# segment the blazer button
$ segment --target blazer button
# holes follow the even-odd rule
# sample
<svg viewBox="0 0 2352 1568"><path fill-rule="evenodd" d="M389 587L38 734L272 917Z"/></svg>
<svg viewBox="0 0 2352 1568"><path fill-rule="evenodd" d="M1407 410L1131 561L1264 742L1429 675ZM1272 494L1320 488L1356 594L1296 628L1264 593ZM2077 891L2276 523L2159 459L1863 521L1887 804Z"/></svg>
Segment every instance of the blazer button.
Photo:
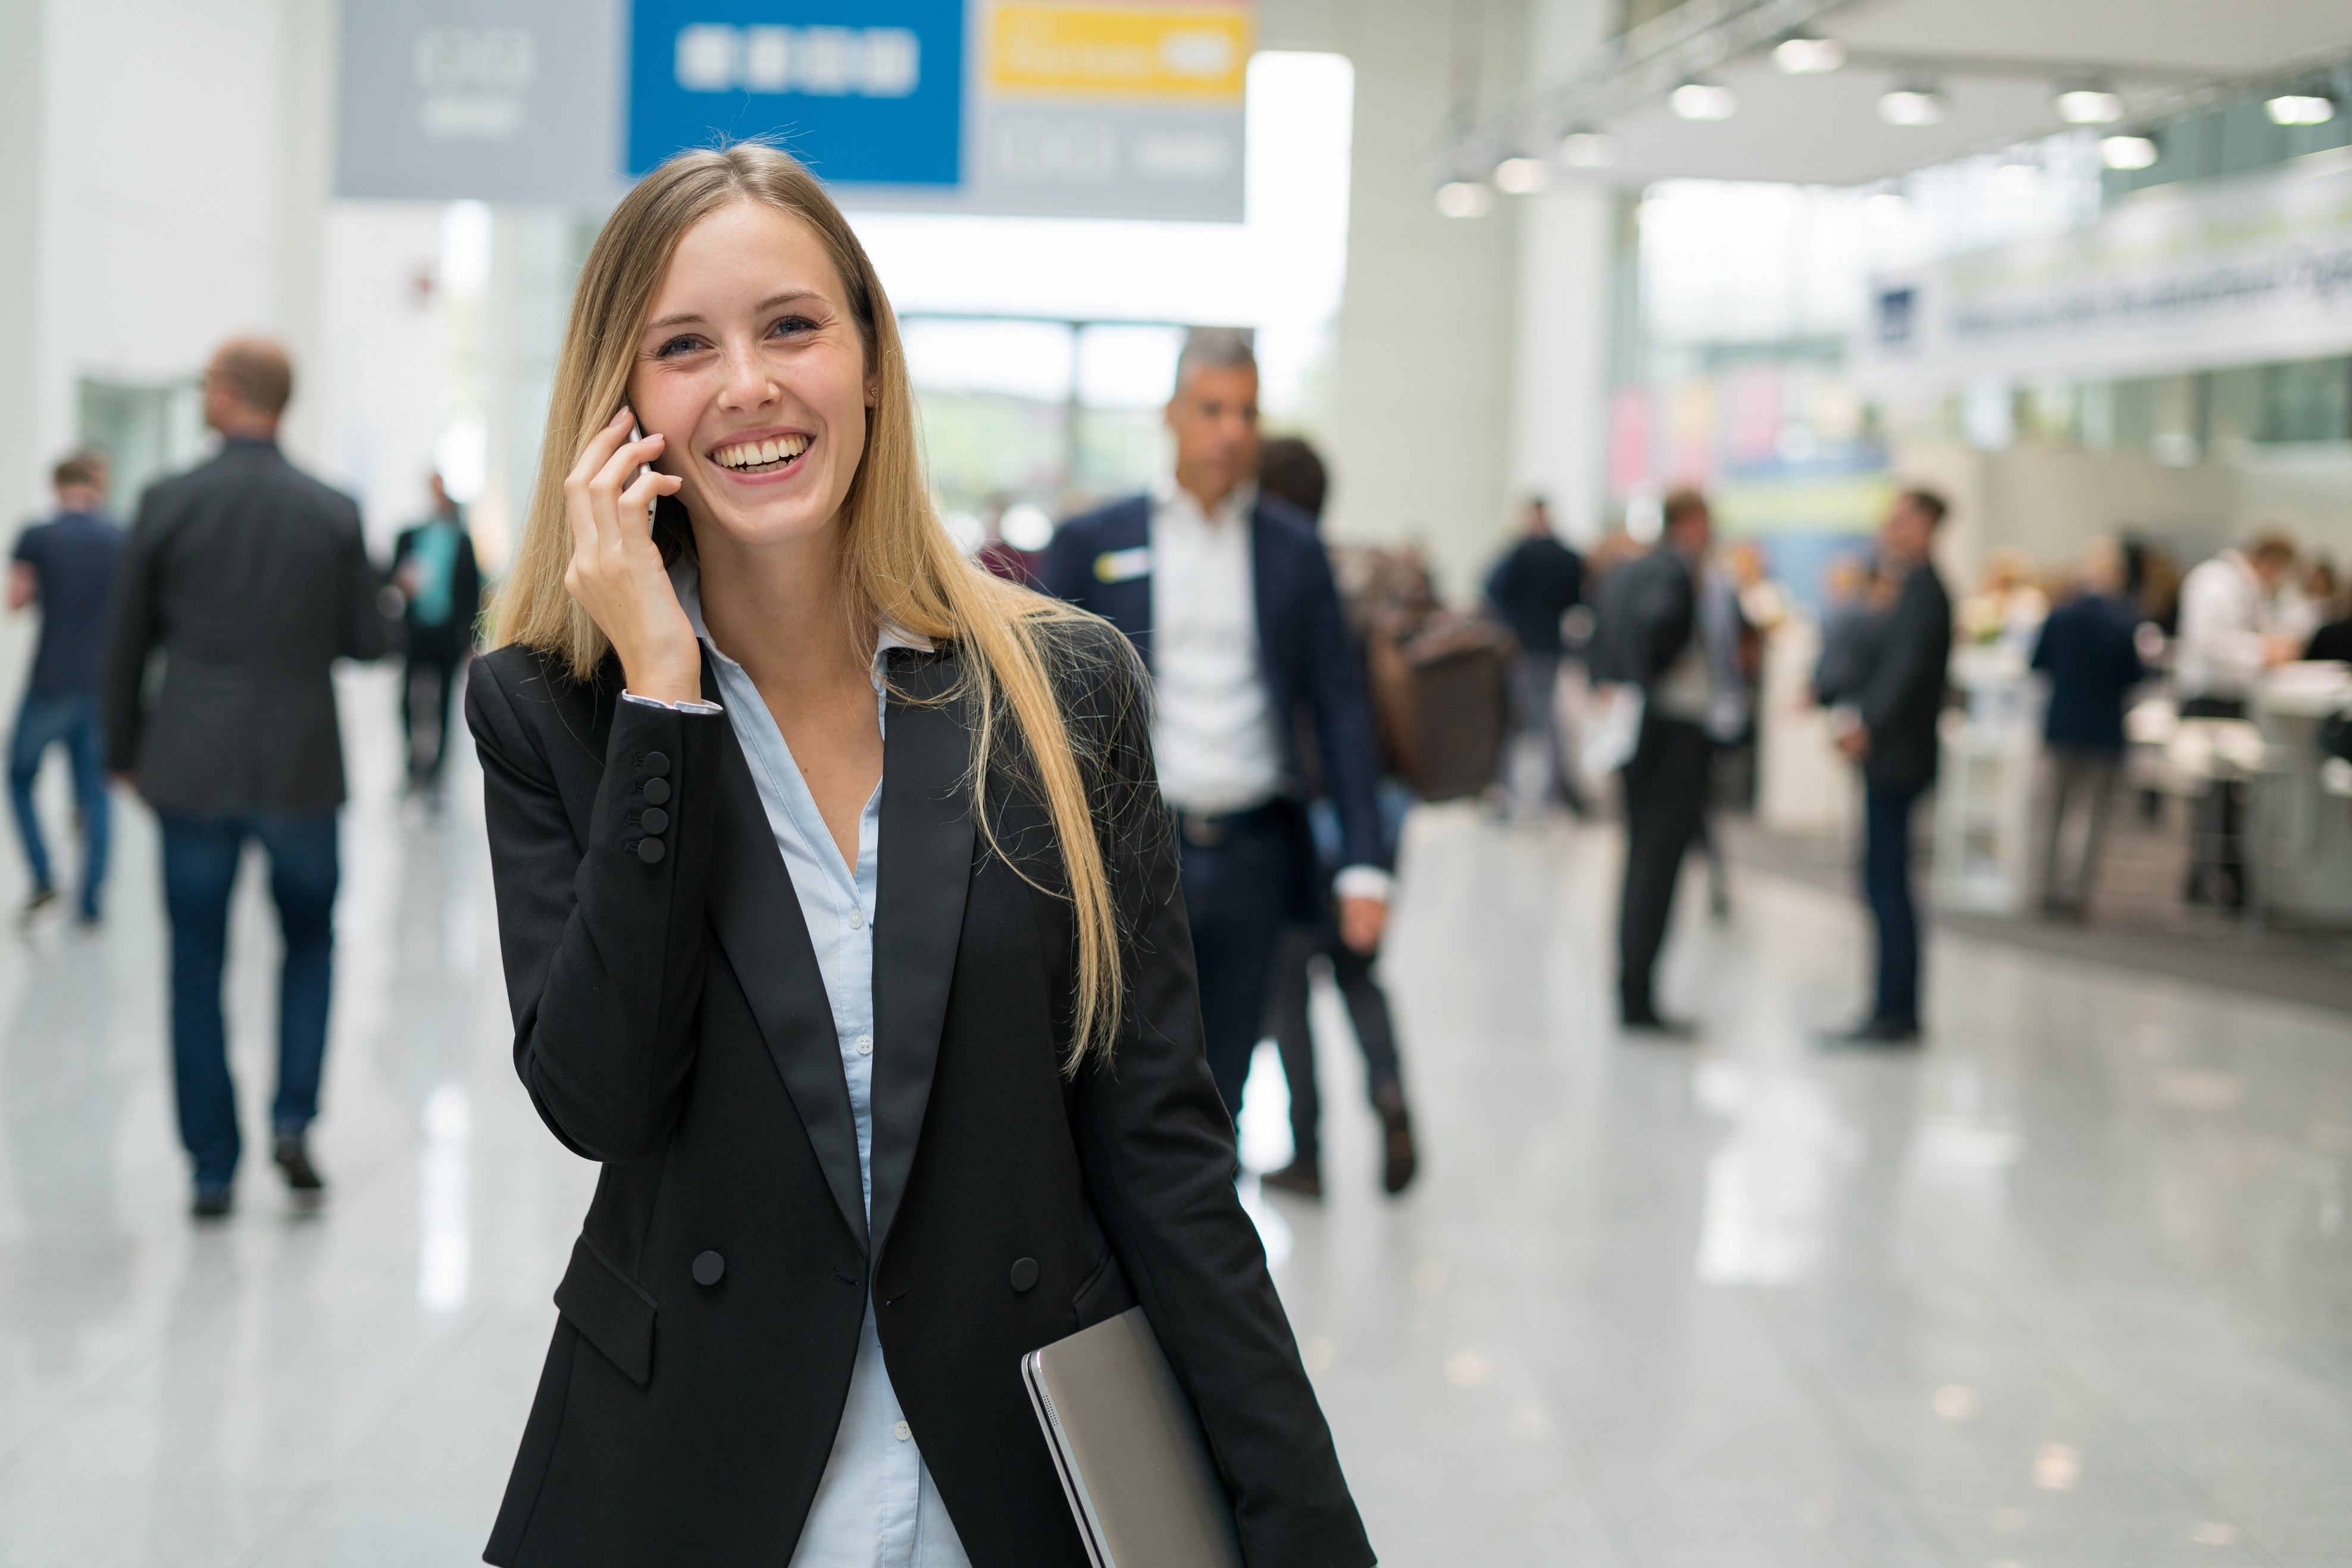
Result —
<svg viewBox="0 0 2352 1568"><path fill-rule="evenodd" d="M651 778L643 786L643 797L649 804L661 805L668 801L671 794L671 787L665 778Z"/></svg>
<svg viewBox="0 0 2352 1568"><path fill-rule="evenodd" d="M1039 1265L1034 1259L1024 1257L1014 1261L1010 1271L1010 1281L1014 1292L1026 1292L1036 1284L1040 1274Z"/></svg>
<svg viewBox="0 0 2352 1568"><path fill-rule="evenodd" d="M670 761L664 753L655 751L646 754L643 759L643 766L646 773L653 778L663 778L670 771Z"/></svg>
<svg viewBox="0 0 2352 1568"><path fill-rule="evenodd" d="M714 1250L704 1250L692 1260L691 1272L696 1283L706 1288L715 1286L722 1279L725 1270L725 1260L719 1253Z"/></svg>
<svg viewBox="0 0 2352 1568"><path fill-rule="evenodd" d="M648 865L659 863L667 853L664 844L658 838L647 837L641 840L637 846L636 852L641 861Z"/></svg>
<svg viewBox="0 0 2352 1568"><path fill-rule="evenodd" d="M649 807L641 813L641 825L646 832L655 834L664 832L669 824L669 815L658 807Z"/></svg>

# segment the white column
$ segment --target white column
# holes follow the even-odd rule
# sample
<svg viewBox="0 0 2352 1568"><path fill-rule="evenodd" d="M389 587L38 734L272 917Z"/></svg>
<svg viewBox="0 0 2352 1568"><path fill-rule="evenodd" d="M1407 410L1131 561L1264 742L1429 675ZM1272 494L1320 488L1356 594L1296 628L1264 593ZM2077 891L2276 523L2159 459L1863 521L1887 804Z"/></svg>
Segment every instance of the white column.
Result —
<svg viewBox="0 0 2352 1568"><path fill-rule="evenodd" d="M10 528L42 499L42 453L38 434L37 327L40 308L43 6L28 0L0 5L0 211L13 215L0 225L0 528Z"/></svg>
<svg viewBox="0 0 2352 1568"><path fill-rule="evenodd" d="M1549 498L1556 526L1579 543L1598 540L1602 524L1612 193L1599 179L1579 175L1558 180L1550 192L1521 199L1509 477L1513 496L1539 492ZM1604 37L1611 8L1598 0L1534 0L1529 19L1531 80L1566 75Z"/></svg>

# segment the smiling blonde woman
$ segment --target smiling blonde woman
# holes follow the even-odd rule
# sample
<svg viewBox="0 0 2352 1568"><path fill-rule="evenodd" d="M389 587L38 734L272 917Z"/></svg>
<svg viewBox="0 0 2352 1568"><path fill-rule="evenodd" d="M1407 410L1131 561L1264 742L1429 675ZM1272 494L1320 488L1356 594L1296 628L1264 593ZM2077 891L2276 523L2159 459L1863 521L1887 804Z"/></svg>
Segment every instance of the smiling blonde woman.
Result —
<svg viewBox="0 0 2352 1568"><path fill-rule="evenodd" d="M1195 1404L1256 1568L1356 1568L1373 1560L1234 1179L1231 1128L1204 1063L1191 947L1133 653L1103 623L986 576L946 535L922 483L910 389L888 300L856 237L816 181L785 154L754 143L678 156L636 186L607 223L583 271L558 371L537 495L467 706L480 753L519 1071L550 1129L604 1171L556 1298L562 1314L487 1558L496 1564L1079 1567L1087 1561L1017 1373L1022 1354L1141 1303Z"/></svg>

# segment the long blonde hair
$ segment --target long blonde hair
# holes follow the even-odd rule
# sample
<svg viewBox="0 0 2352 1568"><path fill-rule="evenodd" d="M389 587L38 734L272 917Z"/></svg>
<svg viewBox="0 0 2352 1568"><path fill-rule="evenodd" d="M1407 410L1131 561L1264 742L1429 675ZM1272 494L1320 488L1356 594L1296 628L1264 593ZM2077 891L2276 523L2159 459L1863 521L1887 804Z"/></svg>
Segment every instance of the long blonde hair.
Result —
<svg viewBox="0 0 2352 1568"><path fill-rule="evenodd" d="M924 477L910 383L893 311L867 255L827 193L798 161L761 142L677 154L645 178L622 201L597 237L579 278L552 389L538 476L512 570L496 601L494 644L519 643L562 658L585 681L606 658L611 643L563 586L572 548L562 484L582 447L625 401L638 334L679 238L703 216L740 200L759 203L803 220L826 246L858 325L876 392L863 457L842 503L842 578L848 623L868 629L884 622L961 651L957 699L973 715L973 815L991 846L1002 855L982 800L999 723L1009 710L1031 787L1043 796L1061 853L1076 932L1076 980L1066 1072L1118 1032L1121 1002L1119 937L1105 856L1089 808L1087 783L1052 680L1053 628L1092 617L992 577L966 559L938 517Z"/></svg>

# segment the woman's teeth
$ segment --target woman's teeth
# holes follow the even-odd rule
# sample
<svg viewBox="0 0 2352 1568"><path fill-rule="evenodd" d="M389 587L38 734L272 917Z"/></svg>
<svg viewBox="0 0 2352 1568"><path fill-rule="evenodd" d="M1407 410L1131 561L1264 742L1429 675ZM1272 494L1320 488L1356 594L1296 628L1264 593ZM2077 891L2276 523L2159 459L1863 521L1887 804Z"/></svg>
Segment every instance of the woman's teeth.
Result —
<svg viewBox="0 0 2352 1568"><path fill-rule="evenodd" d="M748 472L782 465L799 456L809 446L810 437L796 434L754 442L740 443L721 447L713 454L713 460L721 465L740 472Z"/></svg>

